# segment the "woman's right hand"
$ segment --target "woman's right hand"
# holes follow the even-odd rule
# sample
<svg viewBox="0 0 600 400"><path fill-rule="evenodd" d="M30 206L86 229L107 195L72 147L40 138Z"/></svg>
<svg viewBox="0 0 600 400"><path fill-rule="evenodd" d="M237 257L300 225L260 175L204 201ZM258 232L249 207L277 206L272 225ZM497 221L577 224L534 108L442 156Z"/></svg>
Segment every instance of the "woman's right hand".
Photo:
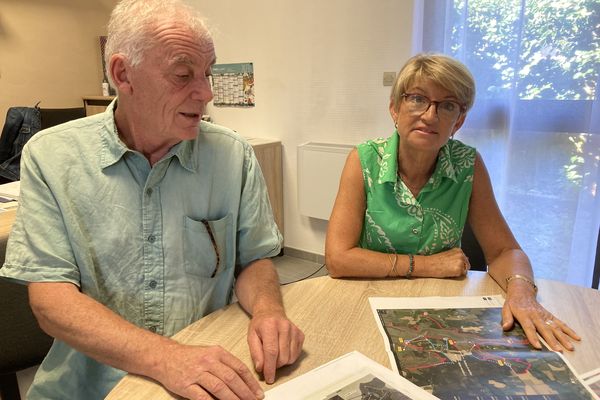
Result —
<svg viewBox="0 0 600 400"><path fill-rule="evenodd" d="M470 264L468 258L459 247L428 256L415 256L415 266L413 276L418 277L451 278L465 276L470 268Z"/></svg>

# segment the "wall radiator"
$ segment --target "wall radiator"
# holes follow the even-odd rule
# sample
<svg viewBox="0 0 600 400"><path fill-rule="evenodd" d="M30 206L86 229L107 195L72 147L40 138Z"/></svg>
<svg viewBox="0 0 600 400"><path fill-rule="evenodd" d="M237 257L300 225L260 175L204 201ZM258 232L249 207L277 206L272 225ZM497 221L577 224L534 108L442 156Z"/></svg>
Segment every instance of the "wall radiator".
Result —
<svg viewBox="0 0 600 400"><path fill-rule="evenodd" d="M340 177L348 154L355 145L310 142L298 146L298 200L301 215L325 220L329 219L338 189Z"/></svg>

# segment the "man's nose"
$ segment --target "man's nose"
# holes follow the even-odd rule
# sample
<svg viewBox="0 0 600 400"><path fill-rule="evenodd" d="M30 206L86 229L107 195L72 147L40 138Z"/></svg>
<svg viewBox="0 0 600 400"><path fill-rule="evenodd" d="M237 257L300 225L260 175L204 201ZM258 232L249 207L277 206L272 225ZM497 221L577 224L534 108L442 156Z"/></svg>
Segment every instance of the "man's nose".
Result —
<svg viewBox="0 0 600 400"><path fill-rule="evenodd" d="M213 95L212 88L209 77L206 77L199 79L195 82L191 95L193 100L199 100L204 102L208 102L212 100L214 96Z"/></svg>

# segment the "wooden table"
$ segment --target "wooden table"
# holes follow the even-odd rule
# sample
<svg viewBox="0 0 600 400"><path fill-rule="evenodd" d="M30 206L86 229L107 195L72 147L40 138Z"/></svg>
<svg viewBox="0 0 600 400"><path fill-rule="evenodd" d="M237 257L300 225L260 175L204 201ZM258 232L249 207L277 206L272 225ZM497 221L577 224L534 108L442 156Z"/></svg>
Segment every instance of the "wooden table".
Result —
<svg viewBox="0 0 600 400"><path fill-rule="evenodd" d="M16 209L0 212L0 262L4 263L4 258L8 237L12 227L14 221L16 216Z"/></svg>
<svg viewBox="0 0 600 400"><path fill-rule="evenodd" d="M308 280L282 287L284 301L288 315L306 334L304 353L294 365L280 369L277 374L277 380L273 387L353 350L357 350L389 368L390 363L368 301L368 297L385 296L403 297L414 296L443 296L504 294L502 290L486 273L470 271L467 279L456 280L421 279L407 280L358 280L344 279L334 280L327 276ZM538 279L539 301L559 318L565 321L583 337L582 342L576 344L575 352L567 352L566 357L578 374L600 367L600 337L597 333L600 329L600 294L597 290L584 288L553 281ZM177 340L188 344L205 345L219 344L234 354L253 370L246 340L248 318L239 305L235 303L213 313L186 328L173 337ZM170 399L174 398L158 384L144 377L128 375L112 390L106 399L110 400L123 399ZM261 380L264 390L271 388Z"/></svg>

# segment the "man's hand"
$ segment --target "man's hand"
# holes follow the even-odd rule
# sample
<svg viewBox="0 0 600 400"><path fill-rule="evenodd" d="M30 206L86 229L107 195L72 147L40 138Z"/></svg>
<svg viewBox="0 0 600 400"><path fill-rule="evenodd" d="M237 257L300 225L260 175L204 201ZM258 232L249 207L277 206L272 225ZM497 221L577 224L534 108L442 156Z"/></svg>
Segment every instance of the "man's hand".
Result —
<svg viewBox="0 0 600 400"><path fill-rule="evenodd" d="M236 293L240 304L252 317L249 325L247 338L250 352L256 371L263 374L266 383L270 384L275 381L275 371L279 367L293 363L300 355L305 335L286 317L279 287L278 275L271 260L267 259L255 261L241 271L236 282Z"/></svg>
<svg viewBox="0 0 600 400"><path fill-rule="evenodd" d="M159 375L156 379L172 392L191 400L209 400L214 398L232 400L242 399L254 400L264 398L264 394L259 384L250 371L241 361L219 346L212 346L208 347L183 345L178 343L172 343L166 350L164 363Z"/></svg>
<svg viewBox="0 0 600 400"><path fill-rule="evenodd" d="M295 362L301 353L302 347L304 340L304 335L301 330L288 320L284 313L282 312L266 312L254 314L248 328L248 341L250 352L252 358L257 372L263 374L265 380L268 384L272 384L275 380L275 373L277 368Z"/></svg>

